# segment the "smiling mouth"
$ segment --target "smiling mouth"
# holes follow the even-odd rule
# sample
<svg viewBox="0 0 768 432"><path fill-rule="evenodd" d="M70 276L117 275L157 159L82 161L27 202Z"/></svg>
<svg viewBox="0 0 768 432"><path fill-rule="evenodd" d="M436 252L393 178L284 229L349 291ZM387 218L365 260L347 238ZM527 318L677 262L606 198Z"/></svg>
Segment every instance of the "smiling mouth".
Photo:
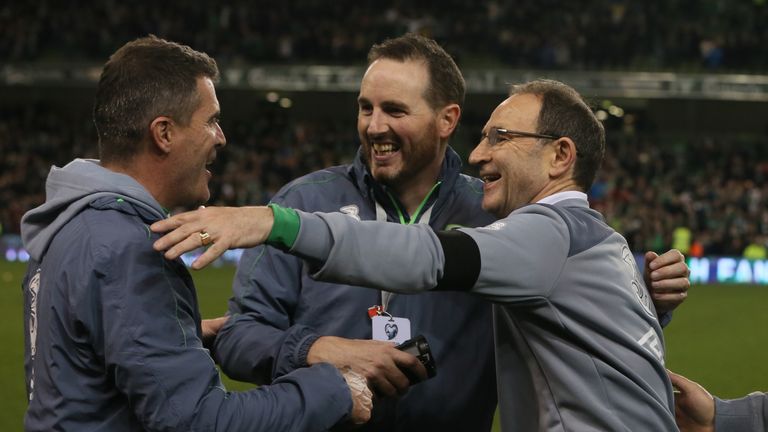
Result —
<svg viewBox="0 0 768 432"><path fill-rule="evenodd" d="M392 143L373 143L372 148L376 156L386 156L396 152L400 150L399 146Z"/></svg>
<svg viewBox="0 0 768 432"><path fill-rule="evenodd" d="M212 175L211 168L217 158L214 155L213 157L206 161L204 167L205 174L210 178Z"/></svg>
<svg viewBox="0 0 768 432"><path fill-rule="evenodd" d="M496 181L500 179L502 177L498 174L485 174L487 175L483 175L479 178L486 184L489 184Z"/></svg>
<svg viewBox="0 0 768 432"><path fill-rule="evenodd" d="M205 164L206 167L210 167L215 161L217 157L217 155L215 151L212 155L210 155Z"/></svg>

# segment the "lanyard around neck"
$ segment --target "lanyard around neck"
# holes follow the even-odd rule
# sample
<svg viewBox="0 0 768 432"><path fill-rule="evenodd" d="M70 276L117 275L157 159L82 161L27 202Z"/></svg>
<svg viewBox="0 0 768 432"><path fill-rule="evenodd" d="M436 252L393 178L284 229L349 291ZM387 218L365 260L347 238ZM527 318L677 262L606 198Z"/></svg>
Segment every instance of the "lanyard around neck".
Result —
<svg viewBox="0 0 768 432"><path fill-rule="evenodd" d="M425 209L426 204L433 193L441 183L439 180L430 190L420 204L412 217L406 222L405 218L396 201L388 191L386 192L398 215L401 224L408 225L416 223L421 224L429 224L431 217L431 213L434 206L430 205ZM376 221L387 221L387 216L386 211L380 203L376 200ZM386 312L389 304L394 293L386 291L381 291L382 306L382 310Z"/></svg>
<svg viewBox="0 0 768 432"><path fill-rule="evenodd" d="M409 225L414 223L419 220L422 212L426 204L432 195L435 190L441 185L441 181L437 181L426 195L419 205L414 213L411 217L409 221L406 221L404 214L397 203L397 200L391 195L389 191L385 191L396 211L399 218L400 223L405 225ZM377 208L379 205L377 201ZM431 212L431 205L430 210Z"/></svg>

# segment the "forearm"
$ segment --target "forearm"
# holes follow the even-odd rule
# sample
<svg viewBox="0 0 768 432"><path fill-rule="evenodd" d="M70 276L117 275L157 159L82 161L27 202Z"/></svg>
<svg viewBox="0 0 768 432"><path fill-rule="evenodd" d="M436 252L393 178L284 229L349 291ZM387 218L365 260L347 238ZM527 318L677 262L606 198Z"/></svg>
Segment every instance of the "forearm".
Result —
<svg viewBox="0 0 768 432"><path fill-rule="evenodd" d="M406 226L356 221L343 214L311 214L299 212L302 227L290 252L307 260L310 264L313 277L323 281L365 286L397 292L410 293L433 289L443 276L444 257L442 246L437 236L429 227L420 225Z"/></svg>
<svg viewBox="0 0 768 432"><path fill-rule="evenodd" d="M306 365L306 356L310 346L319 336L306 326L296 325L284 330L273 327L257 320L252 315L234 315L216 338L215 347L216 360L226 375L234 379L259 384L268 384L274 379Z"/></svg>
<svg viewBox="0 0 768 432"><path fill-rule="evenodd" d="M233 283L233 295L229 302L230 321L219 334L214 352L225 373L233 378L261 384L266 383L297 368L306 366L306 351L317 336L309 327L295 323L293 315L301 296L302 286L302 261L275 248L262 246L243 251Z"/></svg>
<svg viewBox="0 0 768 432"><path fill-rule="evenodd" d="M215 431L268 431L285 430L298 431L327 430L348 417L352 407L352 401L349 389L339 371L329 364L322 364L299 370L279 378L271 385L245 392L231 392L215 394L201 405L194 430L203 430L212 420L216 424Z"/></svg>
<svg viewBox="0 0 768 432"><path fill-rule="evenodd" d="M161 350L121 352L108 356L113 360L117 388L125 395L136 415L148 430L229 430L233 431L314 430L321 424L326 429L342 419L351 409L350 393L342 377L333 366L325 364L299 370L278 379L271 385L245 392L226 392L212 361L194 340L189 346L171 347Z"/></svg>

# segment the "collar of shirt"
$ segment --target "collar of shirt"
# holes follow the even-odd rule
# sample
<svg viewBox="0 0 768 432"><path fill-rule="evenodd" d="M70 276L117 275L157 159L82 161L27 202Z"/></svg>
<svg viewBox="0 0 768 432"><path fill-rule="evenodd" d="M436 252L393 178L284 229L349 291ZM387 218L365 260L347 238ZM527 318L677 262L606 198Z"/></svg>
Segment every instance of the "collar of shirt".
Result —
<svg viewBox="0 0 768 432"><path fill-rule="evenodd" d="M558 202L569 199L578 199L588 203L587 194L583 192L579 191L565 191L563 192L559 192L545 197L538 201L537 203L553 205Z"/></svg>

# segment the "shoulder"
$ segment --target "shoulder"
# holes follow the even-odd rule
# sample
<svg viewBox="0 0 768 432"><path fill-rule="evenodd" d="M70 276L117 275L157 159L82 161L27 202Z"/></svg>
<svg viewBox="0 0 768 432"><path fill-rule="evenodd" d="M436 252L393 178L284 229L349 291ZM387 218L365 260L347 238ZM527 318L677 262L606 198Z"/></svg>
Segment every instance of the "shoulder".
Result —
<svg viewBox="0 0 768 432"><path fill-rule="evenodd" d="M287 184L273 197L272 202L297 208L306 209L314 209L320 202L337 201L350 194L359 195L358 188L349 172L349 166L336 166L310 173L294 180Z"/></svg>
<svg viewBox="0 0 768 432"><path fill-rule="evenodd" d="M569 256L575 255L604 241L617 232L605 223L600 213L588 207L551 205L547 204L533 204L520 209L521 213L533 213L546 216L560 226L566 229L570 238L570 245Z"/></svg>
<svg viewBox="0 0 768 432"><path fill-rule="evenodd" d="M517 239L526 242L539 243L536 239L554 236L560 239L568 239L570 232L569 226L561 214L551 206L538 204L529 204L514 211L507 216L477 229L479 233L488 234L492 236Z"/></svg>
<svg viewBox="0 0 768 432"><path fill-rule="evenodd" d="M73 217L55 234L41 264L47 279L59 289L79 293L74 296L83 296L82 300L91 295L95 286L101 286L114 280L124 281L147 273L149 268L162 266L162 255L152 249L152 239L147 226L139 217L111 209L105 210L88 206ZM111 300L117 301L124 295L118 292Z"/></svg>
<svg viewBox="0 0 768 432"><path fill-rule="evenodd" d="M152 233L148 224L133 205L127 202L114 200L114 204L105 199L96 201L71 220L62 230L55 240L66 244L77 245L90 253L94 261L94 265L109 266L117 260L130 259L133 263L143 255L149 255L154 256L158 254L151 246L157 235ZM72 250L75 254L80 253L76 250Z"/></svg>
<svg viewBox="0 0 768 432"><path fill-rule="evenodd" d="M548 205L536 204L529 204L515 210L507 216L479 229L483 231L489 230L502 232L509 231L516 236L524 235L527 229L535 227L550 230L554 228L559 231L568 232L568 227L562 214Z"/></svg>
<svg viewBox="0 0 768 432"><path fill-rule="evenodd" d="M457 178L454 188L457 193L466 194L475 198L481 200L483 195L483 183L480 179L464 174L460 174Z"/></svg>
<svg viewBox="0 0 768 432"><path fill-rule="evenodd" d="M453 185L451 193L454 197L454 202L453 206L461 206L465 207L470 211L481 213L486 213L480 208L482 207L483 191L483 184L481 180L464 174L460 174Z"/></svg>
<svg viewBox="0 0 768 432"><path fill-rule="evenodd" d="M440 199L445 203L445 207L440 206L441 212L449 215L447 222L449 227L457 226L471 226L473 227L486 225L496 220L494 216L486 212L482 208L483 192L483 185L481 180L464 174L459 174L453 184L450 191L445 197Z"/></svg>

